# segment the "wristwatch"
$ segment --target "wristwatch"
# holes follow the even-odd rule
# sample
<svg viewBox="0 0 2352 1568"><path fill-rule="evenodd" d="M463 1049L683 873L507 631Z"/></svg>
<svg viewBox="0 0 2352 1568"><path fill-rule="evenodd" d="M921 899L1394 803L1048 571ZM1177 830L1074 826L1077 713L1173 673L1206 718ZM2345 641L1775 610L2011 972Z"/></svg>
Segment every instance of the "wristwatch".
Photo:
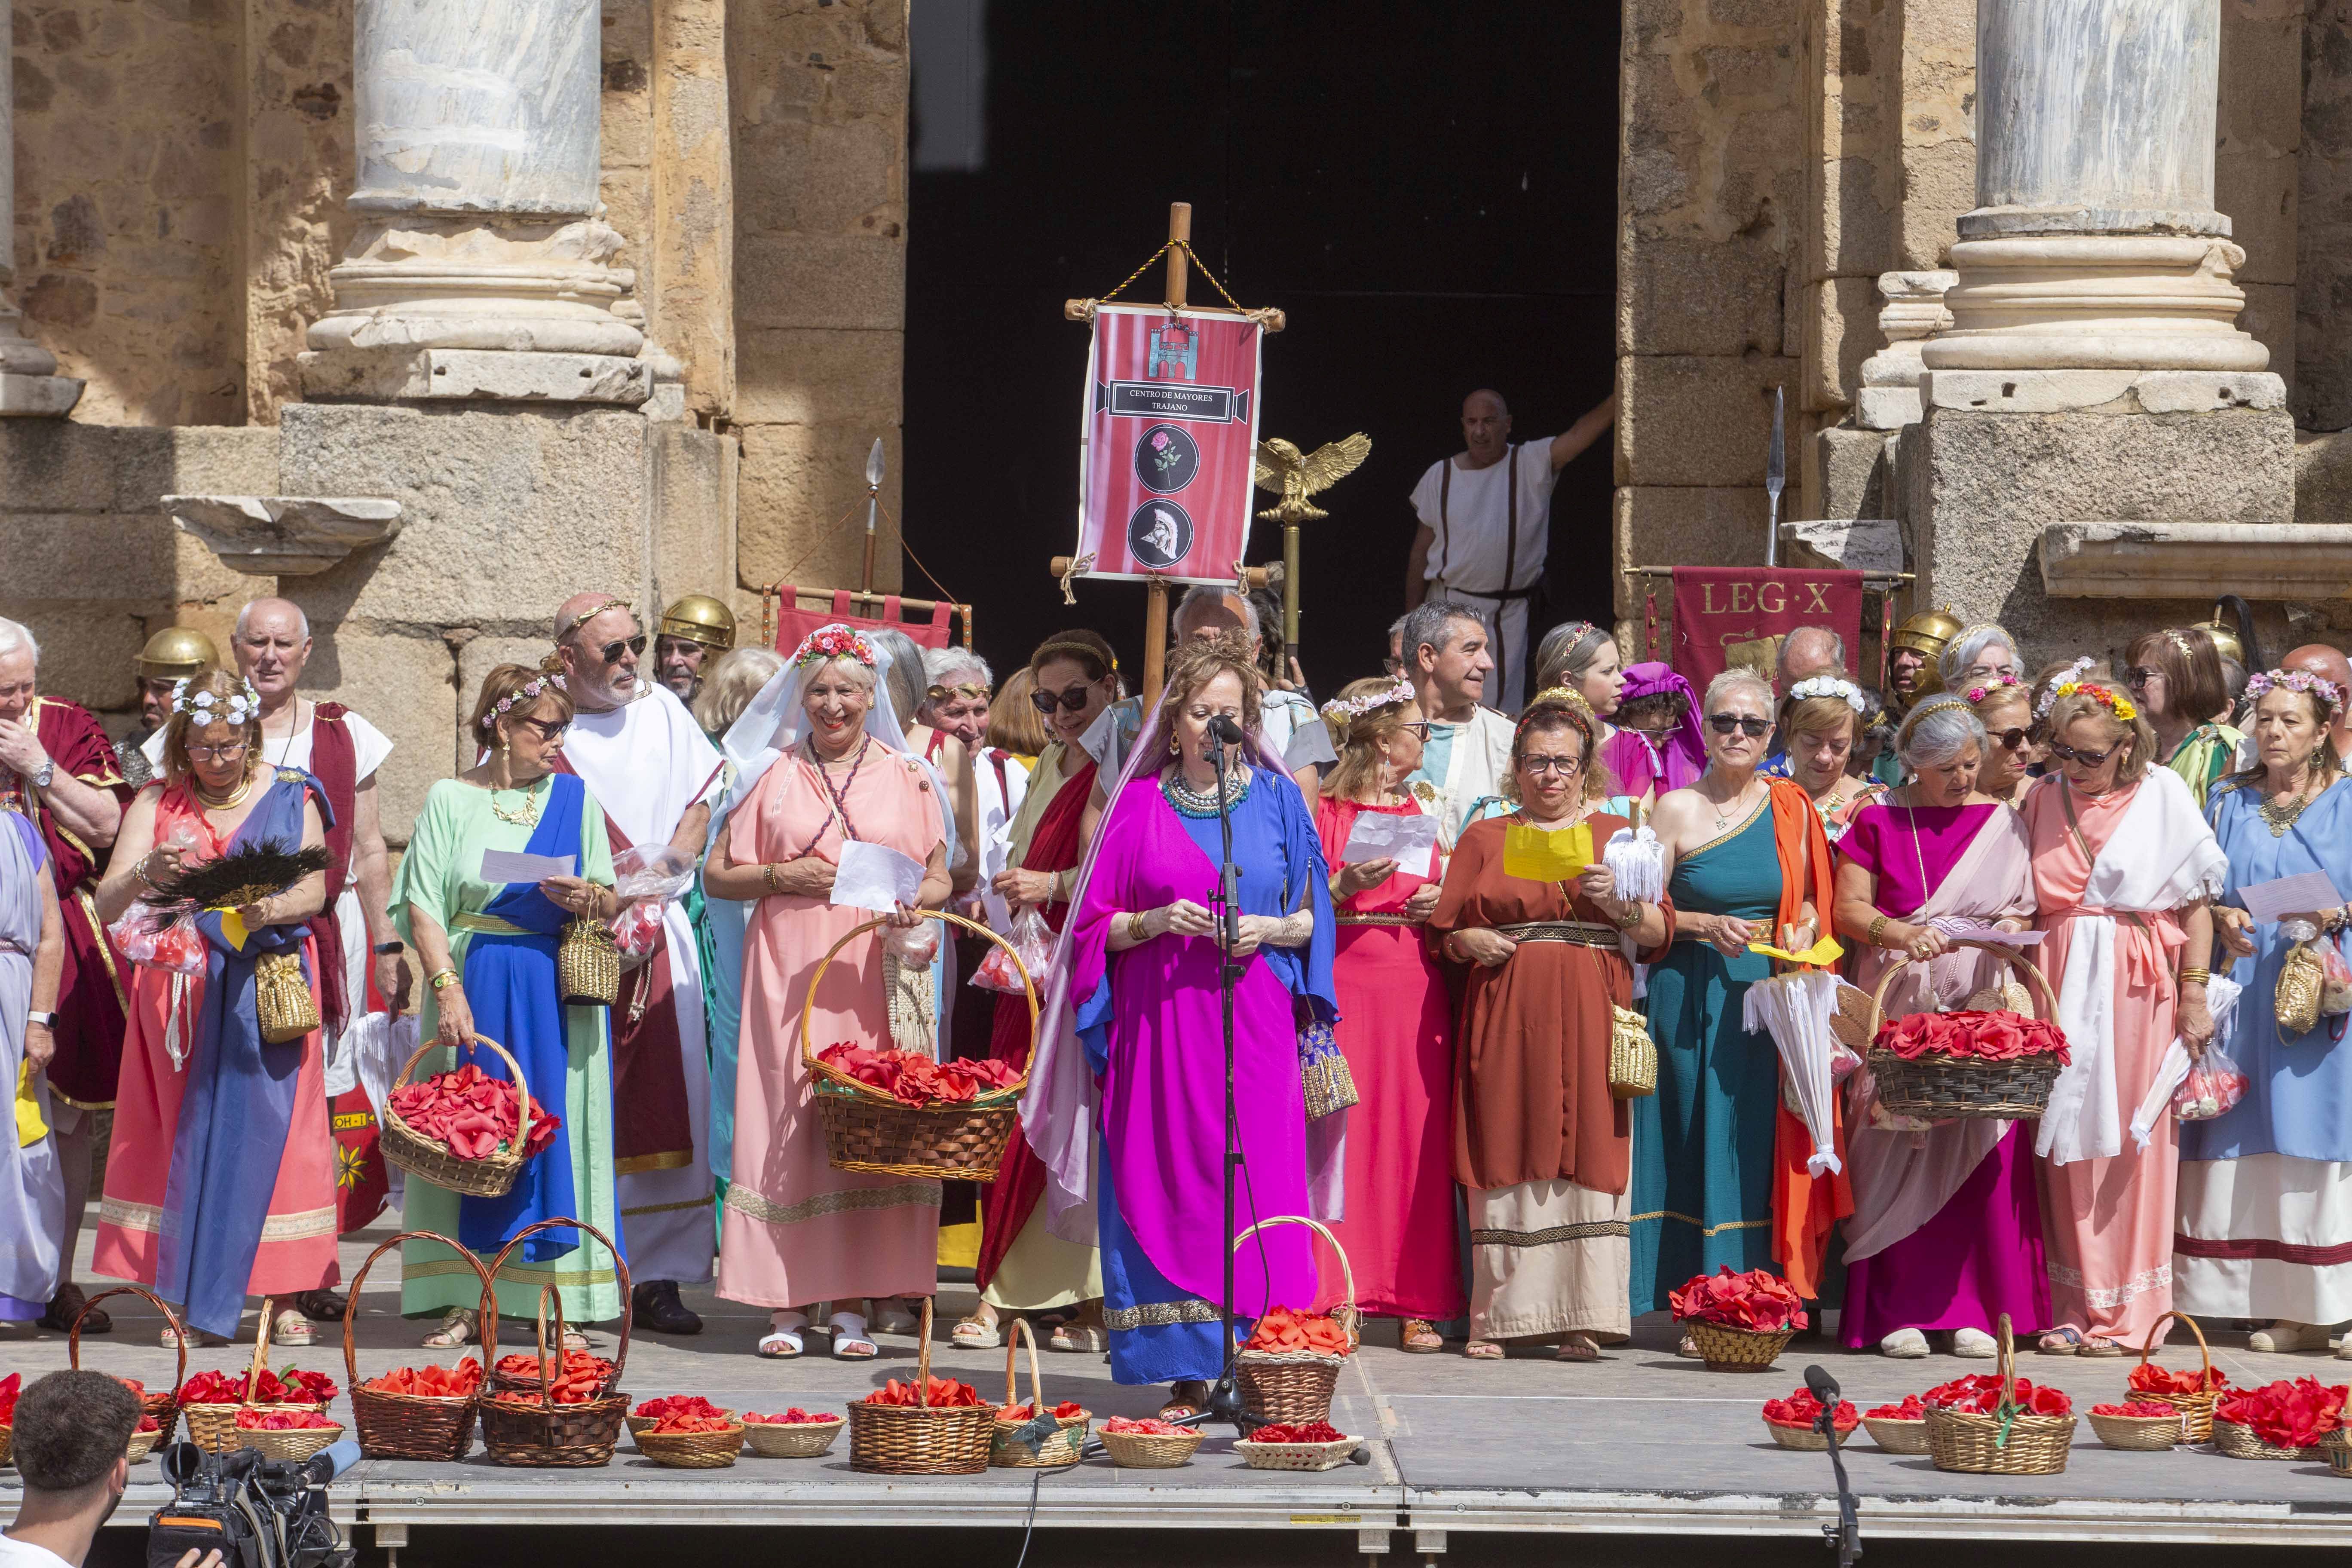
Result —
<svg viewBox="0 0 2352 1568"><path fill-rule="evenodd" d="M395 941L375 944L370 949L373 955L398 955L405 950L402 942Z"/></svg>
<svg viewBox="0 0 2352 1568"><path fill-rule="evenodd" d="M26 1016L27 1026L37 1025L54 1029L58 1016L56 1011L29 1010Z"/></svg>
<svg viewBox="0 0 2352 1568"><path fill-rule="evenodd" d="M52 784L56 769L54 760L45 758L43 763L30 777L30 781L37 789L46 789Z"/></svg>

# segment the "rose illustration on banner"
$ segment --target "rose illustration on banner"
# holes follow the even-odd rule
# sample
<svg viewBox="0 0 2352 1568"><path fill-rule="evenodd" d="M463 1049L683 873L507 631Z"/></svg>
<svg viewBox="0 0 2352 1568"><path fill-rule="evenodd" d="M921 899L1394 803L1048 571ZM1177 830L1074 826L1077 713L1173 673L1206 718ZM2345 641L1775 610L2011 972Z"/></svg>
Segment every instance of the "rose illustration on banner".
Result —
<svg viewBox="0 0 2352 1568"><path fill-rule="evenodd" d="M1134 466L1137 479L1145 490L1154 495L1168 495L1182 490L1192 484L1200 472L1201 459L1199 445L1182 428L1166 424L1150 426L1137 443Z"/></svg>

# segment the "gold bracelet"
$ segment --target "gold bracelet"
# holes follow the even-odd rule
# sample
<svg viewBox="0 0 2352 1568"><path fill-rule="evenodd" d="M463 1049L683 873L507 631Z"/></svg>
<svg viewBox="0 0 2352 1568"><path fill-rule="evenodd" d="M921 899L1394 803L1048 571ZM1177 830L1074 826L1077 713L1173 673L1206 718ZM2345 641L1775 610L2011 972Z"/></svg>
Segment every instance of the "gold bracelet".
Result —
<svg viewBox="0 0 2352 1568"><path fill-rule="evenodd" d="M1644 917L1643 907L1638 900L1628 904L1627 913L1622 916L1612 916L1612 923L1622 931L1632 931L1641 924Z"/></svg>
<svg viewBox="0 0 2352 1568"><path fill-rule="evenodd" d="M460 977L455 968L445 968L429 976L428 983L433 990L438 993L451 985L459 984Z"/></svg>
<svg viewBox="0 0 2352 1568"><path fill-rule="evenodd" d="M781 892L776 875L777 868L774 863L763 863L761 868L761 878L769 892L773 893Z"/></svg>
<svg viewBox="0 0 2352 1568"><path fill-rule="evenodd" d="M2181 970L2179 974L2177 984L2184 987L2190 984L2204 985L2209 984L2210 980L2210 970L2204 967L2189 967Z"/></svg>
<svg viewBox="0 0 2352 1568"><path fill-rule="evenodd" d="M1874 918L1868 929L1866 942L1869 946L1875 948L1881 946L1881 936L1889 920L1888 916L1881 914Z"/></svg>
<svg viewBox="0 0 2352 1568"><path fill-rule="evenodd" d="M1139 911L1130 911L1126 915L1127 931L1130 945L1139 945L1150 939L1146 925L1146 914Z"/></svg>

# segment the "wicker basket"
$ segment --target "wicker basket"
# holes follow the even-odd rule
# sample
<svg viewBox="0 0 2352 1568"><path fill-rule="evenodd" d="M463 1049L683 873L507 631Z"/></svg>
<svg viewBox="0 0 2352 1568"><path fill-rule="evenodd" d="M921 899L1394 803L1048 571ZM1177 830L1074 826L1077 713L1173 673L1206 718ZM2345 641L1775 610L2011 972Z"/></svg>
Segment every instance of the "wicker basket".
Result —
<svg viewBox="0 0 2352 1568"><path fill-rule="evenodd" d="M2180 1412L2183 1441L2192 1444L2211 1441L2215 1408L2222 1393L2218 1387L2200 1394L2149 1395ZM2146 1364L2154 1349L2160 1343L2167 1322L2176 1319L2189 1327L2198 1343L2203 1365L2203 1382L2211 1383L2213 1371L2209 1345L2200 1325L2187 1314L2170 1310L2152 1325L2140 1351L2140 1364ZM2126 1401L2141 1397L2129 1390L2127 1384Z"/></svg>
<svg viewBox="0 0 2352 1568"><path fill-rule="evenodd" d="M342 1437L346 1428L339 1424L322 1427L274 1430L231 1428L232 1447L257 1449L267 1459L297 1462L307 1459Z"/></svg>
<svg viewBox="0 0 2352 1568"><path fill-rule="evenodd" d="M566 923L560 936L557 951L559 987L566 1005L612 1006L618 1000L622 963L612 931L602 922L582 917Z"/></svg>
<svg viewBox="0 0 2352 1568"><path fill-rule="evenodd" d="M656 1433L649 1430L632 1432L638 1450L658 1465L673 1468L706 1469L730 1468L735 1465L744 1444L745 1424L736 1420L727 1432Z"/></svg>
<svg viewBox="0 0 2352 1568"><path fill-rule="evenodd" d="M1076 1464L1086 1445L1092 1415L1084 1411L1076 1417L1054 1417L1058 1430L1040 1442L1034 1451L1015 1436L1027 1424L999 1419L992 1424L989 1463L992 1468L1047 1468ZM1006 1395L1003 1408L1017 1403L1015 1351L1025 1340L1031 1373L1031 1403L1039 1415L1049 1412L1043 1397L1034 1333L1024 1317L1013 1319L1014 1332L1006 1342Z"/></svg>
<svg viewBox="0 0 2352 1568"><path fill-rule="evenodd" d="M126 1460L135 1465L147 1459L165 1434L159 1432L134 1432L126 1447ZM0 1445L0 1462L5 1462L5 1445Z"/></svg>
<svg viewBox="0 0 2352 1568"><path fill-rule="evenodd" d="M465 1458L472 1445L478 1395L427 1397L364 1388L356 1365L354 1327L363 1281L378 1258L407 1239L423 1239L445 1245L475 1269L483 1289L478 1351L485 1387L496 1358L496 1305L489 1276L471 1251L444 1236L427 1231L404 1231L374 1248L351 1280L343 1325L343 1348L355 1429L364 1458L455 1462Z"/></svg>
<svg viewBox="0 0 2352 1568"><path fill-rule="evenodd" d="M2076 1417L2014 1414L2005 1425L1999 1416L1950 1410L1930 1405L1926 1412L1930 1457L1937 1469L1975 1474L2043 1475L2062 1473L2066 1467ZM1997 1320L1999 1372L2005 1397L2013 1395L2015 1380L2013 1331L2009 1315L2002 1312Z"/></svg>
<svg viewBox="0 0 2352 1568"><path fill-rule="evenodd" d="M2005 1062L1928 1055L1907 1060L1873 1045L1866 1052L1866 1063L1874 1078L1878 1102L1890 1114L1936 1121L1972 1118L2037 1119L2042 1114L2061 1063L2053 1052ZM2042 994L2045 1017L2054 1020L2059 1011L2054 993L2039 969L2017 951L1998 942L1964 938L1953 945L1975 947L1993 954L2028 976ZM1872 996L1872 1039L1884 1023L1884 1000L1892 984L1909 966L1900 963L1888 965Z"/></svg>
<svg viewBox="0 0 2352 1568"><path fill-rule="evenodd" d="M1811 1425L1790 1425L1774 1422L1767 1418L1764 1423L1774 1442L1780 1447L1804 1451L1826 1451L1830 1446L1827 1436L1815 1430ZM1838 1435L1841 1447L1851 1438L1853 1427L1841 1429Z"/></svg>
<svg viewBox="0 0 2352 1568"><path fill-rule="evenodd" d="M1197 1427L1175 1435L1142 1434L1100 1430L1096 1435L1117 1467L1137 1468L1174 1468L1187 1464L1204 1439L1206 1434Z"/></svg>
<svg viewBox="0 0 2352 1568"><path fill-rule="evenodd" d="M2324 1445L2305 1447L2287 1447L2272 1445L2259 1438L2251 1426L2217 1418L2213 1421L2211 1440L2216 1452L2236 1459L2292 1461L2296 1460L2315 1461L2327 1458Z"/></svg>
<svg viewBox="0 0 2352 1568"><path fill-rule="evenodd" d="M1020 1082L967 1103L908 1106L820 1060L812 1029L814 1005L824 971L850 942L887 923L879 918L856 926L835 942L818 963L800 1016L803 1059L814 1085L816 1108L832 1167L856 1173L992 1183L1016 1130L1026 1067ZM923 917L985 937L1005 952L1023 979L1029 1005L1033 1043L1039 1010L1037 987L1012 945L987 926L945 911L925 910Z"/></svg>
<svg viewBox="0 0 2352 1568"><path fill-rule="evenodd" d="M1898 1455L1925 1455L1929 1451L1926 1422L1864 1415L1862 1424L1875 1444L1883 1450Z"/></svg>
<svg viewBox="0 0 2352 1568"><path fill-rule="evenodd" d="M2101 1414L2094 1409L2084 1416L2102 1444L2106 1447L2130 1451L2167 1451L2183 1441L2182 1420L2179 1414L2169 1416L2130 1416Z"/></svg>
<svg viewBox="0 0 2352 1568"><path fill-rule="evenodd" d="M183 1408L190 1440L207 1452L224 1452L245 1447L258 1447L246 1440L256 1434L239 1431L235 1425L236 1414L245 1409L281 1412L305 1412L324 1415L329 1407L325 1403L286 1402L259 1405L248 1400L239 1404L192 1404ZM275 1318L275 1300L264 1297L257 1326L255 1344L247 1378L247 1391L249 1395L266 1367L269 1331Z"/></svg>
<svg viewBox="0 0 2352 1568"><path fill-rule="evenodd" d="M1289 1471L1322 1471L1335 1468L1347 1462L1363 1440L1359 1436L1346 1436L1337 1441L1321 1443L1263 1443L1245 1439L1235 1442L1234 1449L1243 1455L1248 1468Z"/></svg>
<svg viewBox="0 0 2352 1568"><path fill-rule="evenodd" d="M913 1384L920 1404L913 1406L880 1405L861 1399L847 1405L850 1468L856 1472L886 1474L963 1475L982 1473L989 1467L996 1405L984 1403L974 1406L932 1407L928 1403L933 1319L932 1300L925 1298L921 1317L918 1374Z"/></svg>
<svg viewBox="0 0 2352 1568"><path fill-rule="evenodd" d="M1234 1355L1236 1380L1245 1413L1267 1422L1303 1426L1328 1419L1338 1379L1347 1359L1312 1352L1272 1352L1240 1350ZM1320 1222L1303 1216L1280 1215L1249 1226L1236 1237L1233 1248L1237 1252L1260 1230L1286 1225L1304 1226L1328 1241L1339 1261L1343 1284L1342 1299L1330 1314L1345 1331L1351 1350L1360 1342L1360 1314L1355 1304L1355 1284L1347 1254L1333 1233Z"/></svg>
<svg viewBox="0 0 2352 1568"><path fill-rule="evenodd" d="M2352 1477L2352 1435L2340 1428L2324 1437L2320 1447L2333 1474L2341 1477Z"/></svg>
<svg viewBox="0 0 2352 1568"><path fill-rule="evenodd" d="M477 1043L488 1046L505 1063L520 1094L517 1131L513 1141L478 1160L459 1159L439 1142L410 1128L386 1100L381 1120L380 1146L387 1162L435 1185L468 1197L499 1197L509 1192L528 1159L522 1152L530 1127L530 1095L521 1068L514 1058L495 1040L477 1036ZM437 1040L427 1040L409 1058L394 1082L393 1092L410 1085L416 1068L427 1053L440 1047Z"/></svg>
<svg viewBox="0 0 2352 1568"><path fill-rule="evenodd" d="M625 1417L625 1426L632 1437L657 1425L661 1417L643 1415L632 1412ZM739 1414L730 1407L714 1407L719 1415L733 1418Z"/></svg>
<svg viewBox="0 0 2352 1568"><path fill-rule="evenodd" d="M829 1450L847 1422L841 1417L822 1423L746 1423L743 1435L752 1453L760 1457L793 1458L820 1457Z"/></svg>
<svg viewBox="0 0 2352 1568"><path fill-rule="evenodd" d="M563 1328L560 1297L553 1286L542 1286L534 1323L541 1376L537 1404L506 1403L486 1395L478 1402L484 1447L496 1464L522 1468L595 1468L609 1464L631 1401L619 1389L630 1341L631 1315L624 1311L613 1371L597 1397L580 1404L554 1404L549 1394L550 1373L562 1365ZM632 1287L627 1263L603 1231L577 1218L559 1217L538 1222L519 1231L488 1268L493 1289L484 1300L485 1313L495 1313L495 1277L527 1238L542 1230L576 1226L596 1239L614 1258L621 1300L628 1300ZM551 1305L555 1312L554 1359L551 1360L547 1317Z"/></svg>
<svg viewBox="0 0 2352 1568"><path fill-rule="evenodd" d="M172 1307L144 1287L126 1283L89 1297L68 1330L68 1366L80 1371L79 1352L82 1324L89 1310L111 1297L127 1294L138 1296L157 1309L173 1332L177 1352L174 1383L170 1392L145 1392L142 1397L142 1413L158 1420L163 1431L153 1436L158 1442L169 1442L174 1430L179 1392L185 1381L187 1367L186 1330ZM0 1448L0 1462L5 1462L5 1448Z"/></svg>
<svg viewBox="0 0 2352 1568"><path fill-rule="evenodd" d="M1682 1328L1691 1338L1707 1369L1714 1372L1759 1373L1769 1371L1794 1335L1794 1328L1767 1332L1741 1329L1695 1319L1679 1320Z"/></svg>
<svg viewBox="0 0 2352 1568"><path fill-rule="evenodd" d="M1612 1005L1611 1041L1607 1079L1612 1096L1619 1100L1647 1097L1654 1093L1658 1064L1658 1053L1643 1013Z"/></svg>
<svg viewBox="0 0 2352 1568"><path fill-rule="evenodd" d="M13 1428L9 1426L0 1425L0 1467L10 1464L13 1451Z"/></svg>

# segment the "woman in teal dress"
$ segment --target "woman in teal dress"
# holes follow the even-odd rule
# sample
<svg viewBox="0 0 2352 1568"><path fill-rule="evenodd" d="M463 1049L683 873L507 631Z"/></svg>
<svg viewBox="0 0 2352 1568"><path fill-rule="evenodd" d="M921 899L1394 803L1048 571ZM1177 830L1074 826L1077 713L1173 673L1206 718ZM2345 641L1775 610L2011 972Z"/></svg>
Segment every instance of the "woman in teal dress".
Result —
<svg viewBox="0 0 2352 1568"><path fill-rule="evenodd" d="M1769 1036L1741 1027L1747 988L1771 973L1770 960L1747 951L1750 941L1779 944L1781 925L1818 928L1811 880L1825 881L1827 843L1801 786L1757 776L1771 740L1773 700L1769 686L1751 672L1735 668L1712 681L1703 704L1709 769L1693 785L1661 796L1653 822L1667 859L1669 900L1675 910L1675 943L1650 969L1646 1008L1660 1062L1655 1094L1633 1100L1631 1306L1634 1315L1666 1308L1668 1293L1698 1274L1780 1266L1792 1283L1811 1295L1827 1228L1811 1197L1775 1207L1775 1185L1781 1164L1778 1053ZM1807 868L1793 881L1783 862L1792 856Z"/></svg>

